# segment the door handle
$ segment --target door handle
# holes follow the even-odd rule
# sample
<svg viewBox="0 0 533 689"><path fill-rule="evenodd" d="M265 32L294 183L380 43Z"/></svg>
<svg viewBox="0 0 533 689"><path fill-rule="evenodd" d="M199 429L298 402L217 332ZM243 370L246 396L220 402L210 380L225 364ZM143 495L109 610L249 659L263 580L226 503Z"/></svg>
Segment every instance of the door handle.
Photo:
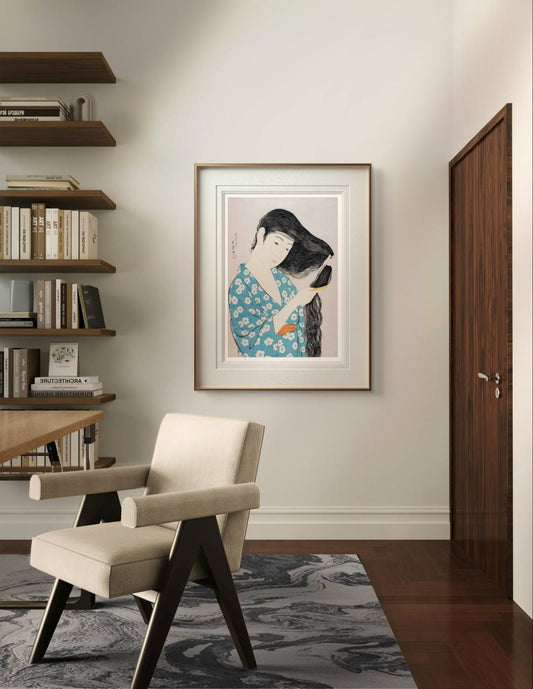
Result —
<svg viewBox="0 0 533 689"><path fill-rule="evenodd" d="M481 372L478 372L478 377L486 382L492 381L493 379L496 383L496 385L499 385L501 378L500 374L498 372L493 375L488 376L488 375Z"/></svg>

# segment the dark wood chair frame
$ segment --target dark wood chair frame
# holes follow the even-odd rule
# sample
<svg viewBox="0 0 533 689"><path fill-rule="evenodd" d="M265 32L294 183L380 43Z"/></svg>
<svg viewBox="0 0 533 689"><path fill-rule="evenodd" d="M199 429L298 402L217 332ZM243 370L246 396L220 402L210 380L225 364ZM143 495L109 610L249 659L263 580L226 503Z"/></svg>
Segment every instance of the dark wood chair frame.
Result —
<svg viewBox="0 0 533 689"><path fill-rule="evenodd" d="M194 582L213 589L243 666L249 669L256 669L256 662L215 515L182 521L172 544L167 567L163 574L158 597L154 605L147 600L134 596L142 616L148 627L132 681L129 689L146 689L149 685L196 558L200 558L208 573L208 577ZM54 583L30 657L30 663L38 663L42 661L63 611L67 605L73 585L58 578ZM85 495L75 523L75 527L121 520L121 507L117 492ZM94 603L94 594L82 591L81 597L90 596L91 607Z"/></svg>

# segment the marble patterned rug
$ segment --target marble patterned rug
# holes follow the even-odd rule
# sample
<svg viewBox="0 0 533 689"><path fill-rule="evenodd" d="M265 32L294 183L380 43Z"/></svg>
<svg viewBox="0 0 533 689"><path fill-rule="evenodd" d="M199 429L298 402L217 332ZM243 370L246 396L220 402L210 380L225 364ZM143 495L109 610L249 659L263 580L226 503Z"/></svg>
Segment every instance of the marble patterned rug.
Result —
<svg viewBox="0 0 533 689"><path fill-rule="evenodd" d="M258 665L254 672L242 668L212 591L194 584L187 587L151 683L150 688L223 689L417 689L413 679L361 562L356 555L245 555L235 580ZM108 601L99 599L93 611L64 611L42 665L28 665L27 661L42 614L41 610L0 610L0 687L7 689L128 689L146 628L131 596ZM27 556L0 555L0 598L45 598L52 580L29 567Z"/></svg>

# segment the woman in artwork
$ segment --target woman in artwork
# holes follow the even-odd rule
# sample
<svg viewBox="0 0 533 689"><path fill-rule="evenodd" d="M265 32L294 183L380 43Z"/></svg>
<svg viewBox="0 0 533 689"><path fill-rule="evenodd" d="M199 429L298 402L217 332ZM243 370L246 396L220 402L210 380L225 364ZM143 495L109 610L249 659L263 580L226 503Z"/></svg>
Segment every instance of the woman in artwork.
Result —
<svg viewBox="0 0 533 689"><path fill-rule="evenodd" d="M293 213L283 209L276 209L268 212L259 222L251 249L251 254L247 263L241 265L229 288L228 297L231 330L240 355L246 357L321 357L321 300L316 290L325 287L331 274L331 268L325 265L333 255L331 247L324 241L311 234L299 221ZM326 274L328 278L315 280L318 286L298 290L290 278L313 277L312 273Z"/></svg>

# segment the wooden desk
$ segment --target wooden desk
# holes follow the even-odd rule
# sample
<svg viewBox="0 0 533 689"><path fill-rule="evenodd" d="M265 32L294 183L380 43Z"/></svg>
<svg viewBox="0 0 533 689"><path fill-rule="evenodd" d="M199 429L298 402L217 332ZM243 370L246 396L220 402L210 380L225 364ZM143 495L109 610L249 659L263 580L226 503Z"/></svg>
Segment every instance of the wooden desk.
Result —
<svg viewBox="0 0 533 689"><path fill-rule="evenodd" d="M22 454L28 453L41 445L45 445L73 432L90 426L104 418L103 412L99 411L53 410L5 410L0 412L0 464ZM94 596L88 592L82 590L78 598L68 599L67 608L88 609L94 605ZM0 609L25 608L44 608L48 601L31 601L9 600L0 602ZM37 466L32 473L38 473L39 468Z"/></svg>
<svg viewBox="0 0 533 689"><path fill-rule="evenodd" d="M6 410L0 412L0 464L17 456L29 452L39 446L45 445L71 433L91 425L104 418L102 411L50 410ZM33 473L38 473L38 466L36 469Z"/></svg>

